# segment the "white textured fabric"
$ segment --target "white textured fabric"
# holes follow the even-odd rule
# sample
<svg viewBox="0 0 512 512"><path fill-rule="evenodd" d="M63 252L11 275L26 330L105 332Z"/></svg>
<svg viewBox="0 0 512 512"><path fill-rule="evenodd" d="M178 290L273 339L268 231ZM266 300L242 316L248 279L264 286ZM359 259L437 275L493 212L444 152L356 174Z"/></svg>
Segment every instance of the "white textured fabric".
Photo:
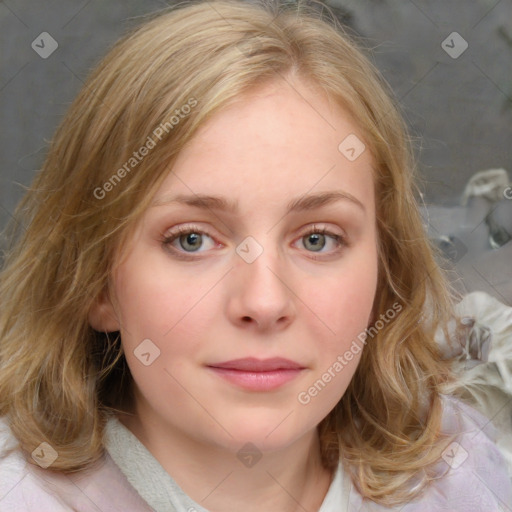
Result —
<svg viewBox="0 0 512 512"><path fill-rule="evenodd" d="M446 434L458 433L455 443L435 468L439 477L431 483L420 497L407 504L394 507L385 507L363 499L351 483L340 464L319 512L429 512L433 511L460 512L512 512L512 482L508 476L506 464L502 454L494 443L495 429L490 421L473 408L453 397L443 396L444 410L442 429ZM130 431L116 420L112 419L109 423L110 440L106 444L110 454L139 493L157 512L169 510L169 502L177 512L209 512L191 500Z"/></svg>
<svg viewBox="0 0 512 512"><path fill-rule="evenodd" d="M152 455L137 438L120 422L115 418L111 418L108 422L106 430L105 445L110 455L133 486L145 501L157 512L168 512L170 503L176 512L209 512L204 507L189 498ZM339 464L321 507L318 512L348 512L348 502L351 486L350 480Z"/></svg>
<svg viewBox="0 0 512 512"><path fill-rule="evenodd" d="M157 512L166 512L171 509L176 512L209 512L204 508L190 499L134 434L115 418L111 418L107 423L105 435L105 446L114 461L143 499Z"/></svg>
<svg viewBox="0 0 512 512"><path fill-rule="evenodd" d="M447 344L443 333L439 330L436 337L445 355L456 356L454 370L458 376L457 381L451 386L450 393L455 392L485 416L492 419L497 430L496 443L507 461L509 475L512 479L512 307L506 305L487 293L478 291L466 295L460 303L456 305L455 312L461 319L465 331L459 342L452 345ZM453 339L456 324L453 320L449 326Z"/></svg>
<svg viewBox="0 0 512 512"><path fill-rule="evenodd" d="M464 207L467 203L469 198L473 196L481 196L493 201L498 201L504 198L504 190L511 185L510 183L506 169L499 168L501 169L491 169L478 172L471 177L467 183L461 199L461 203Z"/></svg>
<svg viewBox="0 0 512 512"><path fill-rule="evenodd" d="M330 487L318 512L349 512L350 510L349 506L350 496L353 491L352 488L352 484L349 476L344 472L341 464L339 464Z"/></svg>
<svg viewBox="0 0 512 512"><path fill-rule="evenodd" d="M182 493L170 477L163 475L154 458L135 437L127 443L124 434L108 444L112 456L107 453L102 461L91 469L67 476L27 463L21 453L16 451L0 460L0 512L150 512L156 509L140 496L145 495L153 504L153 493L161 499L167 492L170 497L161 510L194 512L187 505L199 511L204 510ZM442 432L457 434L457 448L450 451L435 467L439 477L430 484L420 497L401 507L387 508L363 499L353 486L344 491L343 476L339 471L331 485L319 512L340 512L345 509L351 512L383 512L387 511L416 512L446 511L453 512L512 512L512 486L503 457L493 441L495 431L490 421L475 410L457 399L445 396ZM0 453L15 441L5 420L0 420ZM120 462L119 452L124 452L122 465L126 475L113 460L112 455ZM125 457L133 450L136 458ZM458 464L447 464L456 457ZM140 489L138 493L129 479Z"/></svg>
<svg viewBox="0 0 512 512"><path fill-rule="evenodd" d="M28 461L19 449L7 454L6 449L18 446L5 418L0 417L0 512L152 512L152 510L129 483L108 454L90 469L72 474L66 475L42 468ZM169 508L169 512L174 512Z"/></svg>

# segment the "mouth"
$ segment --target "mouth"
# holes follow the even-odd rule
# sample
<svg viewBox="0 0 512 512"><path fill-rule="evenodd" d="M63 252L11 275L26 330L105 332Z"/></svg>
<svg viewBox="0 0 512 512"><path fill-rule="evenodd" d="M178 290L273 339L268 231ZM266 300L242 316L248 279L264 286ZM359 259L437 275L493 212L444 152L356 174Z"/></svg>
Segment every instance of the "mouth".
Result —
<svg viewBox="0 0 512 512"><path fill-rule="evenodd" d="M305 368L295 361L283 358L274 358L261 360L256 358L251 357L249 358L237 359L219 363L215 363L207 366L217 368L250 372L265 372L281 370L296 370Z"/></svg>
<svg viewBox="0 0 512 512"><path fill-rule="evenodd" d="M270 391L278 388L289 382L299 376L306 368L297 362L282 358L276 358L261 360L254 358L245 358L207 365L215 374L233 384L244 389L254 391Z"/></svg>

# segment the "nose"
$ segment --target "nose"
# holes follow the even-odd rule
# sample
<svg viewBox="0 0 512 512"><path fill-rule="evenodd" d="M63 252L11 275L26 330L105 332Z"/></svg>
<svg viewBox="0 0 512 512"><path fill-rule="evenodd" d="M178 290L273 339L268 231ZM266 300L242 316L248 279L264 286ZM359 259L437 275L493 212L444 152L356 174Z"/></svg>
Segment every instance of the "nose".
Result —
<svg viewBox="0 0 512 512"><path fill-rule="evenodd" d="M249 328L260 331L282 330L292 322L296 314L293 287L288 274L284 269L285 266L275 250L265 247L260 255L251 264L237 254L234 255L235 261L235 267L230 273L230 278L229 296L227 302L227 313L231 322L238 327Z"/></svg>

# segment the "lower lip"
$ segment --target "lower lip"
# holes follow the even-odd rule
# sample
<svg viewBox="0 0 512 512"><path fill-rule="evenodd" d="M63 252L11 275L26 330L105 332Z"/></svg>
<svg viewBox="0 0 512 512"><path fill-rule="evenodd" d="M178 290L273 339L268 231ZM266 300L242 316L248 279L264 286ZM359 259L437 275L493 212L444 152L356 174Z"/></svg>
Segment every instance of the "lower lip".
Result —
<svg viewBox="0 0 512 512"><path fill-rule="evenodd" d="M245 389L255 391L270 391L278 388L294 379L301 373L302 369L281 369L272 371L256 372L245 371L212 367L208 367L212 370L219 376L236 385Z"/></svg>

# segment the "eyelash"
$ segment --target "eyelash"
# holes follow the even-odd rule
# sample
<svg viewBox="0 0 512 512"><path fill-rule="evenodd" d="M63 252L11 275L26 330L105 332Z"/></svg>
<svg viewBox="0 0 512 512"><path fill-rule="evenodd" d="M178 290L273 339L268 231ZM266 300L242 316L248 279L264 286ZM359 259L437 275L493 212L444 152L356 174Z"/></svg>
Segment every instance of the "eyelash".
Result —
<svg viewBox="0 0 512 512"><path fill-rule="evenodd" d="M197 259L197 256L193 256L194 252L189 252L178 250L170 245L176 240L180 238L181 236L194 233L195 234L206 235L213 240L215 238L204 230L193 225L191 226L179 226L171 233L162 237L161 241L162 245L176 257L183 260L192 260ZM330 256L337 254L345 247L349 245L345 236L340 234L335 233L325 228L318 228L314 225L307 230L298 238L303 238L313 234L327 235L333 239L338 246L336 250L332 252ZM323 257L312 256L316 253L313 251L307 251L311 253L311 258L315 260L322 260L327 258Z"/></svg>

